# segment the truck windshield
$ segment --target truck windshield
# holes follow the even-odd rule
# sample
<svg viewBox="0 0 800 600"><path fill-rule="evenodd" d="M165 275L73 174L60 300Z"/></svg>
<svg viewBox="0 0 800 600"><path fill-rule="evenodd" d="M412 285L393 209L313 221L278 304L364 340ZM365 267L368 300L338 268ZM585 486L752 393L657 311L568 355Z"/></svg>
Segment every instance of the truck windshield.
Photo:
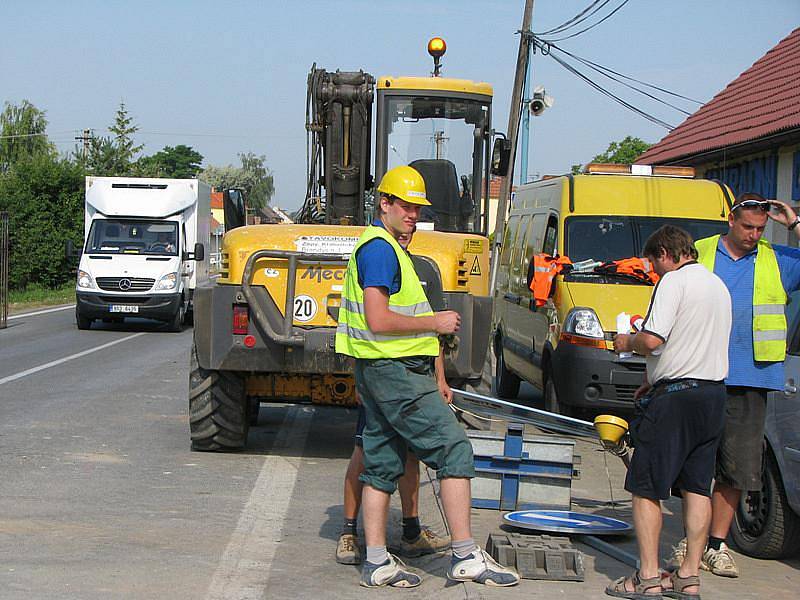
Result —
<svg viewBox="0 0 800 600"><path fill-rule="evenodd" d="M177 222L161 221L156 222L136 220L98 219L92 223L84 252L96 254L139 254L176 256L178 252L177 235Z"/></svg>
<svg viewBox="0 0 800 600"><path fill-rule="evenodd" d="M660 227L669 224L685 229L695 240L718 234L726 233L728 229L727 221L655 217L603 216L578 216L567 218L565 222L565 254L574 262L591 259L603 262L641 256L643 247L648 237Z"/></svg>
<svg viewBox="0 0 800 600"><path fill-rule="evenodd" d="M483 157L483 138L480 134L489 123L489 105L476 100L432 96L399 96L388 99L385 125L386 139L378 142L385 144L387 155L387 170L400 165L410 165L419 171L425 179L428 197L433 206L423 208L420 221L434 223L435 229L446 231L468 231L472 229L475 211L473 177L474 172L481 178Z"/></svg>

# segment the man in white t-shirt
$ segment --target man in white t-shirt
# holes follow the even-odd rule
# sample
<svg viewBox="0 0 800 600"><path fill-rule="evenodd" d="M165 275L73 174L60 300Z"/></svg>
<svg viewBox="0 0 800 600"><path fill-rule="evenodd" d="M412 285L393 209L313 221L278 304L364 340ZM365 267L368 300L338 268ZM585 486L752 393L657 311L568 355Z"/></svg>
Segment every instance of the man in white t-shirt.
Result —
<svg viewBox="0 0 800 600"><path fill-rule="evenodd" d="M726 393L724 381L728 371L728 343L731 325L731 300L727 288L718 277L696 262L697 254L690 235L679 228L667 225L659 229L648 238L643 252L661 278L655 290L641 331L633 335L617 335L614 349L619 352L635 352L647 357L647 381L636 393L637 415L630 427L635 449L624 487L633 495L633 516L642 567L630 577L619 579L606 588L606 593L615 597L639 598L644 594L679 593L685 596L699 594L699 569L711 519L711 490L717 448L724 423ZM670 577L660 577L658 547L662 520L661 501L669 498L673 490L679 490L683 503L683 515L688 544L686 559Z"/></svg>

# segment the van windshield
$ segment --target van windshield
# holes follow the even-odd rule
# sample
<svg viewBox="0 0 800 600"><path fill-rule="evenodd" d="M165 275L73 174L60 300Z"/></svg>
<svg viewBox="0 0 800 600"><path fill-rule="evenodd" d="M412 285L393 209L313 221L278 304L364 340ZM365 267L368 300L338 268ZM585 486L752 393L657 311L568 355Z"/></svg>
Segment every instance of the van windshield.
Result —
<svg viewBox="0 0 800 600"><path fill-rule="evenodd" d="M98 219L92 223L84 252L98 254L140 254L176 256L178 251L177 236L177 223L172 221L152 221L112 219Z"/></svg>
<svg viewBox="0 0 800 600"><path fill-rule="evenodd" d="M565 222L565 254L574 262L590 259L604 262L642 256L642 249L648 237L660 227L667 224L683 228L696 240L706 237L727 232L728 226L727 221L656 217L602 216L577 216L567 218Z"/></svg>

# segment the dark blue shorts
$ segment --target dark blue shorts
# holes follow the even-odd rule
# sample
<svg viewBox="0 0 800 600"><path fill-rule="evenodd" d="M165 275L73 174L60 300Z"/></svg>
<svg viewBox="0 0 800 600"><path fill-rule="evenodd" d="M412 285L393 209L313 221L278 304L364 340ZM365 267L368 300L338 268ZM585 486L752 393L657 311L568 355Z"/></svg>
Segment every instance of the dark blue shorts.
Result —
<svg viewBox="0 0 800 600"><path fill-rule="evenodd" d="M655 394L644 409L637 409L637 417L631 424L631 433L634 440L634 452L625 482L625 489L634 495L654 500L667 500L673 490L680 490L710 497L715 467L717 449L725 421L725 405L727 396L724 384L720 382L707 384L693 389Z"/></svg>
<svg viewBox="0 0 800 600"><path fill-rule="evenodd" d="M358 417L356 431L354 437L354 445L363 448L363 433L366 423L366 412L363 405L359 403L358 410Z"/></svg>

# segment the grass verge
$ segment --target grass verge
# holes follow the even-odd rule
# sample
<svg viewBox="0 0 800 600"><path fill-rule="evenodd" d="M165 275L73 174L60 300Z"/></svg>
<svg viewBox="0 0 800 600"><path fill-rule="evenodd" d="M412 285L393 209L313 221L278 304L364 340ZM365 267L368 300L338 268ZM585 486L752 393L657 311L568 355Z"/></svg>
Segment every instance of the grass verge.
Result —
<svg viewBox="0 0 800 600"><path fill-rule="evenodd" d="M64 304L75 302L75 284L72 282L54 289L47 288L39 285L29 285L25 289L17 290L9 290L9 313L12 314L22 312L44 306Z"/></svg>

